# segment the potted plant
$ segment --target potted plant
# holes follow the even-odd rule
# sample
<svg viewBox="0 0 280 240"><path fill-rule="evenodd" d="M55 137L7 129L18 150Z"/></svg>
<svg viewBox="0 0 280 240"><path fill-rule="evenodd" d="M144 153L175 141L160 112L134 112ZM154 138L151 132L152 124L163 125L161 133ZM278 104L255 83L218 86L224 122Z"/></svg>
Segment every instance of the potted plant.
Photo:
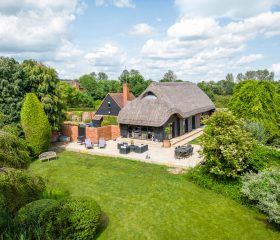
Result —
<svg viewBox="0 0 280 240"><path fill-rule="evenodd" d="M171 132L171 128L169 125L167 128L166 126L164 130L165 134L165 139L163 141L163 147L166 148L171 147L170 136Z"/></svg>

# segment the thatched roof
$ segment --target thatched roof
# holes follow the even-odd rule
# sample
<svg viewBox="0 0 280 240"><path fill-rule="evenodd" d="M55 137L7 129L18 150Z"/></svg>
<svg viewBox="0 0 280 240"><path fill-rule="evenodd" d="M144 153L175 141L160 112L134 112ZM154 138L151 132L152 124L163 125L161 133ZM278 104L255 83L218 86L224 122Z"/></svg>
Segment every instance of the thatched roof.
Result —
<svg viewBox="0 0 280 240"><path fill-rule="evenodd" d="M174 114L177 114L183 118L186 118L196 114L216 109L213 103L210 99L196 84L188 82L162 83L156 83L154 82L137 98L127 104L120 112L118 118L118 122L121 124L126 124L158 127L164 125L169 118ZM145 96L152 93L157 97L150 98Z"/></svg>

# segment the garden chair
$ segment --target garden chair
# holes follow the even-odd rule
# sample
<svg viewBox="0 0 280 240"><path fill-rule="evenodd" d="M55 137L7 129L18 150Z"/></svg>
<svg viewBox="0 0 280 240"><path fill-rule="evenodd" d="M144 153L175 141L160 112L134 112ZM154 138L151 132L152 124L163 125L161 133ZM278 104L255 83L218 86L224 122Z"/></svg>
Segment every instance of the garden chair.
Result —
<svg viewBox="0 0 280 240"><path fill-rule="evenodd" d="M106 146L106 142L104 138L100 138L99 140L98 147L101 148L105 148Z"/></svg>
<svg viewBox="0 0 280 240"><path fill-rule="evenodd" d="M92 149L93 147L93 145L90 139L86 138L88 139L85 139L85 148L88 149Z"/></svg>

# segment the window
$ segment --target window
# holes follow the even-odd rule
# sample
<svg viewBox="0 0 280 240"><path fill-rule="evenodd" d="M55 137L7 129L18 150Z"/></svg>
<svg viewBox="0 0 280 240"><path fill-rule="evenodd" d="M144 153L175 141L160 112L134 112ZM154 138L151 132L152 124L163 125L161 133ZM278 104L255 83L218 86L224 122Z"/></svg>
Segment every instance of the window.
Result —
<svg viewBox="0 0 280 240"><path fill-rule="evenodd" d="M108 108L111 108L111 104L112 103L108 102Z"/></svg>
<svg viewBox="0 0 280 240"><path fill-rule="evenodd" d="M143 99L152 100L156 100L157 98L157 97L154 93L149 91L150 92L148 92L144 95Z"/></svg>

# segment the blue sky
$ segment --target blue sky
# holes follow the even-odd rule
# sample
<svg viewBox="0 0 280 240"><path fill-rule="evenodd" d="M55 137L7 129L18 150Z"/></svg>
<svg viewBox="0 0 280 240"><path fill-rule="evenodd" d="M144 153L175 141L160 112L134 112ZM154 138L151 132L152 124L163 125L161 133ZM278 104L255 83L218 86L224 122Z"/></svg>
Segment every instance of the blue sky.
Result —
<svg viewBox="0 0 280 240"><path fill-rule="evenodd" d="M172 69L180 79L196 82L203 80L222 80L227 73L238 73L253 69L268 69L275 72L276 78L280 80L280 0L238 0L234 1L226 0L157 0L151 1L143 0L0 0L0 55L13 57L20 61L27 58L33 58L55 68L61 78L73 79L87 73L102 71L106 72L111 79L116 79L124 68L138 70L147 78L159 80L167 70Z"/></svg>

